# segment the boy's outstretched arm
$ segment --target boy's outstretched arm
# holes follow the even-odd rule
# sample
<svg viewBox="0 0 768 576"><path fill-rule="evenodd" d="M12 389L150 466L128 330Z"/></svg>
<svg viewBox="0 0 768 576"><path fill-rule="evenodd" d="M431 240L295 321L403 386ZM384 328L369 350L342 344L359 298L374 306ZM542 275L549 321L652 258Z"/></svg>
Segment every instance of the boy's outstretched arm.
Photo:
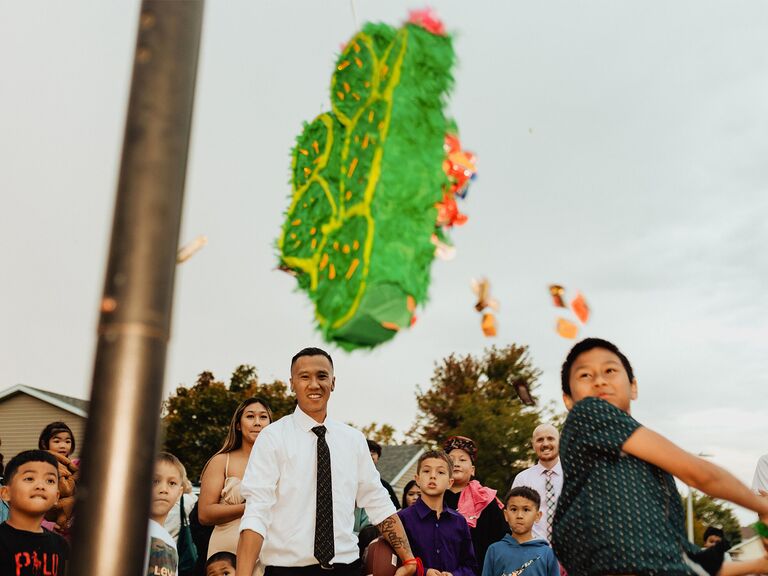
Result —
<svg viewBox="0 0 768 576"><path fill-rule="evenodd" d="M624 452L655 465L680 479L685 483L713 497L723 499L757 512L763 522L768 522L768 499L757 495L735 477L724 469L708 461L690 454L659 434L641 426L627 439L622 448Z"/></svg>
<svg viewBox="0 0 768 576"><path fill-rule="evenodd" d="M747 576L757 574L768 574L768 556L764 556L763 558L734 562L724 562L718 576Z"/></svg>

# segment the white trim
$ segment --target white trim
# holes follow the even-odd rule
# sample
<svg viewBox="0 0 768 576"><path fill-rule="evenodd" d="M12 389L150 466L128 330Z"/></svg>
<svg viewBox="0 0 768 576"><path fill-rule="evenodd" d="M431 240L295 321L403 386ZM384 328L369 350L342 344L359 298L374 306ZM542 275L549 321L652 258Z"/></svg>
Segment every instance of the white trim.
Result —
<svg viewBox="0 0 768 576"><path fill-rule="evenodd" d="M424 447L421 447L420 449L408 462L392 480L389 484L395 485L412 466L417 462L419 457L426 451Z"/></svg>
<svg viewBox="0 0 768 576"><path fill-rule="evenodd" d="M88 417L87 412L79 408L57 398L51 396L42 391L20 384L0 392L0 401L16 393L23 393L79 416L86 418Z"/></svg>

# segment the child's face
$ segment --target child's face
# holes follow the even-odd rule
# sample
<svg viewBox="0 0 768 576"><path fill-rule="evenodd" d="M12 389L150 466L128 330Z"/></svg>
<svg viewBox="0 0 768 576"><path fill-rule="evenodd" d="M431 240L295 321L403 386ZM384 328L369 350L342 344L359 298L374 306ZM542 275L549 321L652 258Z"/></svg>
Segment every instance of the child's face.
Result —
<svg viewBox="0 0 768 576"><path fill-rule="evenodd" d="M56 434L51 437L48 444L48 450L66 457L70 456L72 449L72 437L68 432L64 431Z"/></svg>
<svg viewBox="0 0 768 576"><path fill-rule="evenodd" d="M542 514L533 501L521 496L512 496L508 501L504 511L505 518L513 534L518 535L523 535L527 534L531 531L533 524L541 518Z"/></svg>
<svg viewBox="0 0 768 576"><path fill-rule="evenodd" d="M16 471L8 486L2 487L2 498L10 503L12 510L31 515L44 514L54 507L58 500L59 495L58 484L58 469L49 463L37 461L23 464Z"/></svg>
<svg viewBox="0 0 768 576"><path fill-rule="evenodd" d="M422 493L429 496L441 496L453 483L447 462L440 458L428 458L423 461L415 479Z"/></svg>
<svg viewBox="0 0 768 576"><path fill-rule="evenodd" d="M630 412L631 401L637 399L637 380L630 381L626 371L619 357L611 351L601 348L595 348L579 355L569 370L571 395L563 395L566 407L570 410L574 404L587 397L597 397L602 398L614 406L628 413Z"/></svg>
<svg viewBox="0 0 768 576"><path fill-rule="evenodd" d="M235 574L235 569L229 561L225 560L219 560L209 564L206 568L206 576L227 576Z"/></svg>
<svg viewBox="0 0 768 576"><path fill-rule="evenodd" d="M406 494L405 503L407 507L413 505L419 498L421 494L420 487L415 483L411 488Z"/></svg>
<svg viewBox="0 0 768 576"><path fill-rule="evenodd" d="M176 466L167 462L161 461L156 463L153 481L151 509L151 516L153 519L160 518L164 518L178 501L182 494L183 490L182 479L179 471Z"/></svg>
<svg viewBox="0 0 768 576"><path fill-rule="evenodd" d="M469 483L475 472L475 468L469 455L466 451L457 448L451 451L449 455L453 463L453 478L455 483L461 486Z"/></svg>
<svg viewBox="0 0 768 576"><path fill-rule="evenodd" d="M720 542L721 542L722 538L719 536L714 534L710 534L707 538L707 539L704 543L704 548L709 548L714 546Z"/></svg>

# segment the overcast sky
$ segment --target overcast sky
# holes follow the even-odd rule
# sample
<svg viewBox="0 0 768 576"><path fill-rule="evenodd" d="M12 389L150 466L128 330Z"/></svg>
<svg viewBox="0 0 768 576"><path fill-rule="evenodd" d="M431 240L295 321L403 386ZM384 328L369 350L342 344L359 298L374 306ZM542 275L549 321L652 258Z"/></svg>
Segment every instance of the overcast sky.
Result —
<svg viewBox="0 0 768 576"><path fill-rule="evenodd" d="M372 352L336 351L337 381L331 415L360 425L387 422L404 431L414 422L416 385L427 386L435 363L452 352L479 353L489 344L525 343L543 374L537 391L542 401L559 400L558 369L572 342L558 338L547 284L557 282L585 294L594 316L579 335L608 337L624 349L636 368L640 393L632 414L692 452L705 452L749 483L758 455L768 452L768 290L768 5L764 2L606 2L433 2L454 37L459 61L450 111L459 124L464 145L478 154L480 174L462 207L471 219L453 234L458 251L455 261L434 263L430 299L415 327ZM337 50L356 29L350 1L209 1L206 9L181 242L206 234L210 244L178 270L165 390L189 383L204 369L225 380L239 363L255 364L262 380L288 379L290 355L306 345L324 345L312 327L313 310L290 276L276 271L275 241L288 200L289 151L303 121L329 109L328 88ZM0 0L0 295L0 389L21 383L83 398L89 394L98 306L105 267L138 16L138 2ZM501 305L497 339L482 337L469 281L486 274ZM357 19L399 23L418 3L355 1Z"/></svg>

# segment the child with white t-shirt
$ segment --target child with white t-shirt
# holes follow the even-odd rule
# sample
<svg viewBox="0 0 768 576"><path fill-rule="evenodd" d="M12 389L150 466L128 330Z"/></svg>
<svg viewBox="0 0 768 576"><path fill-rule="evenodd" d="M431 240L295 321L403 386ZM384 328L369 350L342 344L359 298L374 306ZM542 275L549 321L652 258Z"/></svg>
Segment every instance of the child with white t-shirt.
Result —
<svg viewBox="0 0 768 576"><path fill-rule="evenodd" d="M178 502L182 494L186 478L186 472L182 463L170 453L160 452L156 459L153 481L149 528L148 575L165 574L176 574L178 569L178 554L175 541L163 526L170 511Z"/></svg>

